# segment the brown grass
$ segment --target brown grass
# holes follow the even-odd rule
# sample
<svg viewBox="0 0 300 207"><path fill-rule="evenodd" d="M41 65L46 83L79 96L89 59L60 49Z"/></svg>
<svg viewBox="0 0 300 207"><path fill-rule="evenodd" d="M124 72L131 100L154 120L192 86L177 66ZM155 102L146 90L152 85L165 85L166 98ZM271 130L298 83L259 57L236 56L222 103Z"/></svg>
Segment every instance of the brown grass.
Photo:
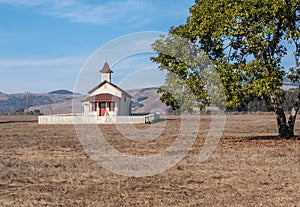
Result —
<svg viewBox="0 0 300 207"><path fill-rule="evenodd" d="M157 175L138 178L116 175L104 169L91 160L82 147L76 136L73 125L39 125L31 119L18 119L21 117L0 117L0 206L120 206L285 206L300 206L300 140L295 139L291 140L277 139L275 116L271 115L255 115L228 115L223 137L215 152L208 160L203 163L196 162L210 123L209 116L203 116L196 142L187 157L170 170ZM119 151L133 155L142 155L158 153L173 142L176 137L180 120L173 117L166 122L166 128L158 139L147 143L140 143L125 139L113 125L100 126L101 131L105 131L107 141ZM149 125L135 125L138 130L149 129ZM300 119L296 125L296 134L300 134ZM165 123L161 122L152 125L158 127Z"/></svg>

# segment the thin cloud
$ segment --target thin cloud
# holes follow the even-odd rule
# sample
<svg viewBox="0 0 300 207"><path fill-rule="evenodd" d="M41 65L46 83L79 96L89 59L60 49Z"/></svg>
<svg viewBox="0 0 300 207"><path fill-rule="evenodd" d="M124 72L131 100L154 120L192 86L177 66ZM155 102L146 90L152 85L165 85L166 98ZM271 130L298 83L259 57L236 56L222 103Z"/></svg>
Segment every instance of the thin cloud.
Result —
<svg viewBox="0 0 300 207"><path fill-rule="evenodd" d="M0 3L11 4L9 5L28 7L32 7L40 13L49 15L68 20L74 22L81 22L101 24L103 25L118 21L127 22L132 22L139 19L144 12L146 11L150 12L152 10L149 2L140 0L112 1L108 1L107 3L97 4L87 4L82 1L70 0L62 0L58 1L52 0L42 0L38 1L34 0L0 0Z"/></svg>
<svg viewBox="0 0 300 207"><path fill-rule="evenodd" d="M180 15L182 14L177 12L182 10L182 8L176 8L176 3L172 4L168 3L169 7L167 8L165 3L159 3L162 1L133 0L114 0L99 4L99 3L88 4L78 0L35 0L0 0L0 3L3 3L15 6L19 6L33 8L40 13L59 18L65 19L72 22L76 22L91 23L103 25L116 24L120 23L125 24L144 24L151 21L157 17L155 16L169 16ZM178 7L182 7L181 1L175 1L178 2ZM185 11L182 15L186 15Z"/></svg>

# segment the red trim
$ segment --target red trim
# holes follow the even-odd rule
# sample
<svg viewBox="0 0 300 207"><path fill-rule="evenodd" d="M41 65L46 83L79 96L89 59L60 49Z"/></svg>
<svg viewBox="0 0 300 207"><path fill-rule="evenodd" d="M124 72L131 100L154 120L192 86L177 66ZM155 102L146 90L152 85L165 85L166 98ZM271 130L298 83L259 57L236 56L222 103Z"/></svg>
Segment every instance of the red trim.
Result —
<svg viewBox="0 0 300 207"><path fill-rule="evenodd" d="M93 96L88 97L84 100L81 102L118 102L120 98L111 94L105 93L104 94L100 94Z"/></svg>

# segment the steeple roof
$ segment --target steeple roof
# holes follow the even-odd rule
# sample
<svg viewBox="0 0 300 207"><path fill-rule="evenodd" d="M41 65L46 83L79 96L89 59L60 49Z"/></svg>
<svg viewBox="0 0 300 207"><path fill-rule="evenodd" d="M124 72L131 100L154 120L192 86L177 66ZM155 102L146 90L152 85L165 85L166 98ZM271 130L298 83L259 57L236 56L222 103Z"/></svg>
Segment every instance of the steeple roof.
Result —
<svg viewBox="0 0 300 207"><path fill-rule="evenodd" d="M103 68L99 71L102 73L113 73L113 72L110 68L107 62L105 62Z"/></svg>

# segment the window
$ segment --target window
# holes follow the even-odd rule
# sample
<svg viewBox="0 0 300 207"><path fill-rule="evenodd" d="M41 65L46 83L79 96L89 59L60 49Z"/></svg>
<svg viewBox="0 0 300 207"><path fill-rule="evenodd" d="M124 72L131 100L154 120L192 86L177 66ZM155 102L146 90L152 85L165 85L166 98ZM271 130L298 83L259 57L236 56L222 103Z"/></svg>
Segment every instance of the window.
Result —
<svg viewBox="0 0 300 207"><path fill-rule="evenodd" d="M110 102L109 105L109 111L115 111L115 103L114 102Z"/></svg>
<svg viewBox="0 0 300 207"><path fill-rule="evenodd" d="M95 102L90 103L92 104L92 111L96 111L97 109L97 103Z"/></svg>
<svg viewBox="0 0 300 207"><path fill-rule="evenodd" d="M100 108L106 108L106 104L103 102L100 103Z"/></svg>

